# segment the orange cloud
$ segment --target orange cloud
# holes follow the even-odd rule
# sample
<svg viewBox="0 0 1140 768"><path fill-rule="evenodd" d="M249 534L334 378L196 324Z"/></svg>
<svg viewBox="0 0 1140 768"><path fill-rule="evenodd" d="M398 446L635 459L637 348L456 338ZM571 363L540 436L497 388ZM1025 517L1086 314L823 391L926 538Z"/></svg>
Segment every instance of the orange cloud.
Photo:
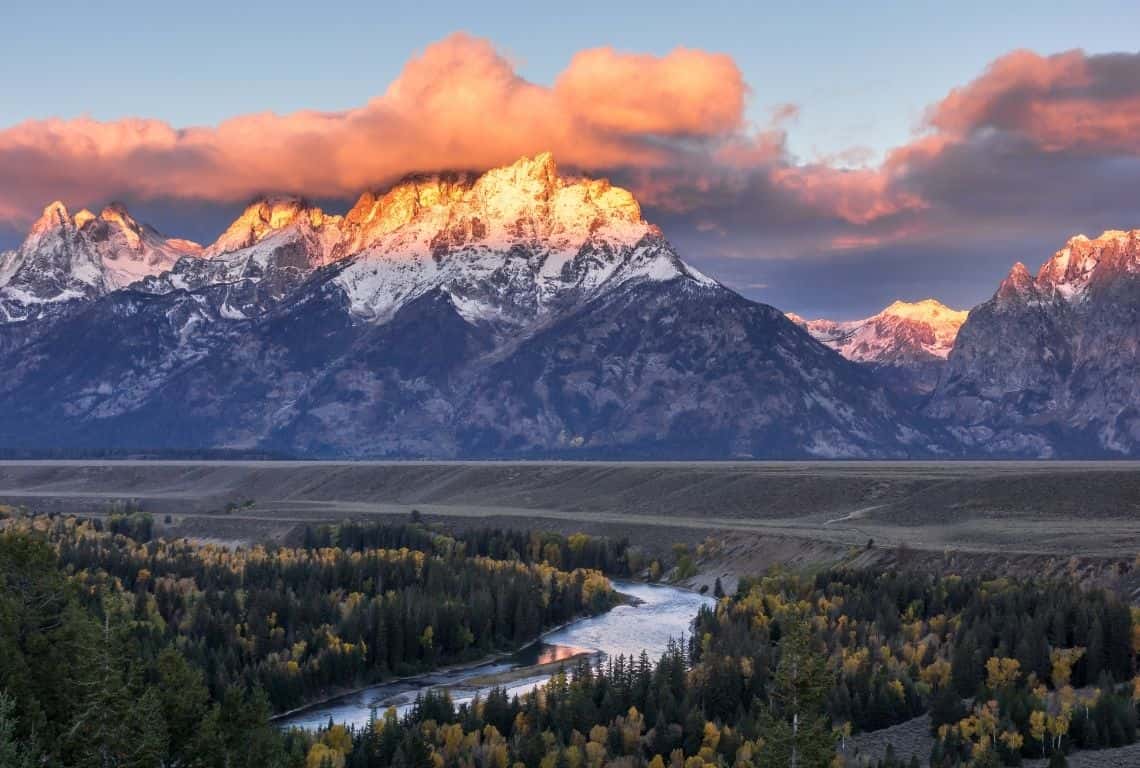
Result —
<svg viewBox="0 0 1140 768"><path fill-rule="evenodd" d="M663 57L619 53L609 47L580 52L573 57L569 67L557 80L554 90L560 105L569 114L576 115L602 130L619 134L679 136L704 136L733 133L740 128L747 89L740 72L730 57L681 48Z"/></svg>
<svg viewBox="0 0 1140 768"><path fill-rule="evenodd" d="M733 132L741 125L746 88L737 66L726 56L681 48L660 58L598 49L577 54L551 88L527 82L489 42L458 33L429 47L410 61L386 92L359 108L338 112L261 113L241 116L212 127L177 129L161 121L136 119L102 122L90 119L30 121L0 132L0 211L19 210L30 216L52 197L82 203L119 195L237 200L262 191L296 192L314 196L346 196L414 171L486 167L510 162L522 155L551 149L563 164L588 169L664 166L674 161L693 137L710 139Z"/></svg>

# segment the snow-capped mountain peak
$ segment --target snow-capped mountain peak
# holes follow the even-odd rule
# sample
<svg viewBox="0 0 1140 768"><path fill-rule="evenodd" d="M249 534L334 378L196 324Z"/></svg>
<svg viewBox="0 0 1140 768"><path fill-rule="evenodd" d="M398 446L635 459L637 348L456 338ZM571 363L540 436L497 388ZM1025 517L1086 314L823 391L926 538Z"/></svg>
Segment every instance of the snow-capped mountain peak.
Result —
<svg viewBox="0 0 1140 768"><path fill-rule="evenodd" d="M883 310L881 314L888 315L939 326L958 326L964 321L966 312L950 308L935 299L928 298L915 302L895 301Z"/></svg>
<svg viewBox="0 0 1140 768"><path fill-rule="evenodd" d="M875 315L863 319L839 322L825 319L808 320L789 312L787 317L805 329L819 341L850 360L891 371L893 378L887 383L897 390L909 393L925 393L934 388L940 370L954 345L958 332L969 312L952 309L933 298L914 302L896 301Z"/></svg>
<svg viewBox="0 0 1140 768"><path fill-rule="evenodd" d="M28 235L17 250L0 255L0 323L40 318L48 305L64 305L79 299L89 300L126 286L142 278L169 270L181 257L197 255L201 249L197 244L184 240L167 238L133 218L121 204L110 204L97 215L84 208L72 218L63 202L55 201L48 205L31 227Z"/></svg>
<svg viewBox="0 0 1140 768"><path fill-rule="evenodd" d="M121 288L146 277L169 269L183 256L200 256L203 248L196 243L183 239L166 237L147 225L137 221L121 203L110 203L96 216L86 209L76 214L73 222L98 252L109 282L115 288Z"/></svg>
<svg viewBox="0 0 1140 768"><path fill-rule="evenodd" d="M76 299L93 298L113 288L97 251L77 228L64 205L57 201L47 206L40 217L33 224L26 238L17 250L0 256L0 322L23 321L38 318L49 305L61 305Z"/></svg>
<svg viewBox="0 0 1140 768"><path fill-rule="evenodd" d="M864 319L840 322L823 319L807 320L791 312L787 317L806 329L820 341L851 360L876 363L893 362L908 357L946 359L952 347L958 331L968 315L967 311L955 310L934 299L928 299L915 302L895 301L879 313Z"/></svg>
<svg viewBox="0 0 1140 768"><path fill-rule="evenodd" d="M74 228L74 223L66 207L62 201L56 200L46 205L40 216L32 225L29 232L28 239L41 236L50 232L61 229Z"/></svg>
<svg viewBox="0 0 1140 768"><path fill-rule="evenodd" d="M56 200L45 206L40 216L33 222L26 237L17 252L23 254L25 261L27 256L42 247L52 248L58 246L61 242L66 241L75 237L77 229L75 222L63 202Z"/></svg>
<svg viewBox="0 0 1140 768"><path fill-rule="evenodd" d="M438 207L446 207L459 201L470 187L473 178L470 174L458 173L423 175L410 176L383 192L364 192L343 220L350 237L343 250L350 254L357 252L415 220L423 211Z"/></svg>
<svg viewBox="0 0 1140 768"><path fill-rule="evenodd" d="M286 296L313 271L341 257L345 237L342 216L329 214L298 196L271 196L257 199L250 203L217 240L203 250L201 259L181 259L168 271L140 282L135 287L148 293L165 294L180 290L194 292L211 288L219 317L232 320L246 319L260 314Z"/></svg>
<svg viewBox="0 0 1140 768"><path fill-rule="evenodd" d="M1140 325L1140 229L1107 231L1096 237L1074 236L1044 262L1034 277L1022 263L1016 263L990 300L976 307L961 332L947 370L925 410L928 415L951 424L965 443L993 453L1045 457L1116 452L1135 455L1140 449L1140 423L1136 415L1140 399L1137 330Z"/></svg>
<svg viewBox="0 0 1140 768"><path fill-rule="evenodd" d="M1111 280L1116 275L1140 273L1140 229L1128 231L1120 230L1110 230L1093 239L1081 234L1072 238L1041 267L1035 281L1037 289L1047 296L1051 295L1069 301L1078 300L1084 297L1090 286L1099 281Z"/></svg>
<svg viewBox="0 0 1140 768"><path fill-rule="evenodd" d="M388 236L399 230L406 230L398 242L415 250L414 243L424 242L423 236L443 234L451 247L466 241L482 242L491 247L508 246L527 238L559 237L583 240L591 233L620 222L628 225L620 235L636 241L649 230L632 194L603 180L563 179L550 153L543 153L479 175L468 173L450 173L410 176L382 193L366 192L344 219L358 249L393 246Z"/></svg>
<svg viewBox="0 0 1140 768"><path fill-rule="evenodd" d="M447 292L468 320L527 321L554 307L586 300L604 288L636 279L666 280L684 276L706 286L713 282L681 262L658 229L643 220L637 202L629 192L606 181L563 177L548 152L481 174L445 174L407 179L381 195L365 195L344 220L353 245L347 250L362 250L337 278L355 315L381 322L403 304L435 288Z"/></svg>
<svg viewBox="0 0 1140 768"><path fill-rule="evenodd" d="M704 287L716 283L683 263L658 229L644 220L634 195L603 180L562 175L549 152L482 173L441 173L408 177L383 191L364 193L346 216L331 215L297 196L272 196L256 199L207 247L165 237L133 219L123 206L112 204L96 215L85 209L72 218L60 202L48 206L21 252L0 260L0 276L13 280L31 254L61 250L39 246L40 240L67 243L67 259L55 258L53 269L88 287L67 293L55 283L44 290L47 295L90 298L128 285L156 295L213 288L220 316L237 319L255 316L286 296L318 268L342 261L335 279L355 316L380 323L405 304L435 289L448 296L466 319L529 323L554 310L582 303L611 288L638 280L666 281L682 277Z"/></svg>

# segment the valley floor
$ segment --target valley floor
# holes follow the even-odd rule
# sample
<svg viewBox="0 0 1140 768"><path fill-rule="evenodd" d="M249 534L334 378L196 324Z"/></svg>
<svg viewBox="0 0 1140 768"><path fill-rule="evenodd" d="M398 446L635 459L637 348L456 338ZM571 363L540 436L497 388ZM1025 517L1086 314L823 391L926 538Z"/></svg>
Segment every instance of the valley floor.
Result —
<svg viewBox="0 0 1140 768"><path fill-rule="evenodd" d="M675 543L709 544L696 586L710 586L718 575L729 588L738 575L761 572L775 564L814 568L844 560L872 566L909 559L944 570L1065 574L1133 594L1140 586L1133 568L1140 546L1140 462L440 462L0 461L0 503L37 509L100 514L133 505L154 513L169 534L216 541L285 540L300 524L315 521L406 516L413 510L453 527L541 525L552 530L632 537L652 555L667 554Z"/></svg>

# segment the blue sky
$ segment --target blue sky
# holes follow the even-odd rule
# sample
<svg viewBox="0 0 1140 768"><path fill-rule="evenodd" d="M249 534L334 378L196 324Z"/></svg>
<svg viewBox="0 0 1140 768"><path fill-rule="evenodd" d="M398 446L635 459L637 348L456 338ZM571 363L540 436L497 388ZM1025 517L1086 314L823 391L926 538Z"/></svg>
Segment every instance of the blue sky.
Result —
<svg viewBox="0 0 1140 768"><path fill-rule="evenodd" d="M754 128L764 128L778 105L795 103L800 114L784 127L787 162L845 169L857 161L875 168L891 149L914 141L928 108L983 75L990 63L1022 47L1046 56L1080 47L1087 55L1136 52L1140 6L1133 2L1041 3L753 3L712 0L696 3L581 1L570 3L346 2L338 3L202 2L182 4L126 1L99 4L61 0L7 7L8 36L0 51L0 134L26 120L88 116L104 122L139 116L166 121L176 128L204 125L251 113L351 109L381 95L411 58L457 30L488 40L530 82L550 86L578 51L599 47L664 56L678 46L730 55L749 88L743 119ZM707 221L710 211L681 215L647 206L693 261L751 297L801 312L847 317L870 312L894 299L935 295L963 306L986 298L1015 259L1037 266L1066 234L1106 226L1140 226L1140 209L1126 198L1140 187L1137 153L1117 146L1089 161L1087 152L1038 151L1029 162L1042 172L1002 197L1011 210L978 213L959 191L950 203L945 167L933 182L924 175L918 196L931 201L920 238L883 240L865 231L886 222L845 221L841 233L834 214L814 219L798 207L789 213L767 188L755 194L766 212L734 211L731 224ZM236 204L195 200L185 206L139 194L138 207L172 233L204 238L222 226ZM1112 205L1042 211L1048 202L1031 200L1038 191L1091 185L1108 176ZM795 228L827 230L827 242L875 240L876 245L841 249L804 241ZM0 245L11 245L25 225L0 221ZM889 278L859 282L858 274L889 269ZM953 178L956 189L990 181ZM819 282L843 274L842 288ZM978 125L978 136L991 136L993 125ZM113 193L134 200L130 189Z"/></svg>

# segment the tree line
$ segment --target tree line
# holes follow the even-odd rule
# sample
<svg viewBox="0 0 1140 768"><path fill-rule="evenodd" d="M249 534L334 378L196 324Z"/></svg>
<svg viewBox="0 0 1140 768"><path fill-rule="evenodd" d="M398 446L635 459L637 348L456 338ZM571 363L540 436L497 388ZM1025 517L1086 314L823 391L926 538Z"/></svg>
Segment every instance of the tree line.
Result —
<svg viewBox="0 0 1140 768"><path fill-rule="evenodd" d="M517 561L528 564L545 564L566 570L585 569L597 570L612 576L629 576L642 570L647 563L644 554L625 537L614 539L579 533L564 536L556 532L480 527L444 533L422 525L395 525L381 522L348 521L334 525L307 525L301 537L304 548L337 547L351 551L379 548L385 549L404 548L441 555L481 556L499 560ZM419 520L419 513L412 511L413 521Z"/></svg>

